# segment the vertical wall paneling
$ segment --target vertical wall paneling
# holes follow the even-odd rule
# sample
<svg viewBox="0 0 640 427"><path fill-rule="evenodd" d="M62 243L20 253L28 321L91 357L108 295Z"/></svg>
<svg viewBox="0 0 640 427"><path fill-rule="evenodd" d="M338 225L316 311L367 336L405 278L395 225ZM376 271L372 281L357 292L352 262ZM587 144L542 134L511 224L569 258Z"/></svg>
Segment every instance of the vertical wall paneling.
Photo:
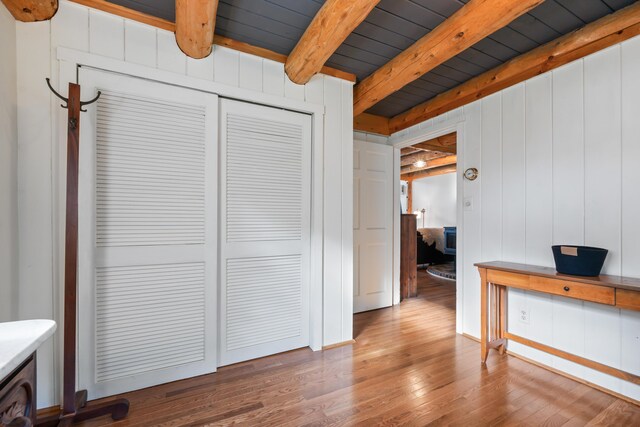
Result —
<svg viewBox="0 0 640 427"><path fill-rule="evenodd" d="M263 74L262 65L263 59L255 56L242 53L240 53L239 62L239 86L243 88L250 89L256 91L262 91L263 86Z"/></svg>
<svg viewBox="0 0 640 427"><path fill-rule="evenodd" d="M523 83L503 91L502 100L502 125L503 133L502 137L504 142L502 153L502 203L503 207L502 234L502 242L503 260L514 262L525 262L525 175L521 172L525 170L525 133L523 132L525 120L525 88Z"/></svg>
<svg viewBox="0 0 640 427"><path fill-rule="evenodd" d="M293 82L285 75L284 89L285 97L287 98L299 100L304 100L305 93L305 89L303 85L299 85Z"/></svg>
<svg viewBox="0 0 640 427"><path fill-rule="evenodd" d="M462 171L473 166L479 170L479 177L474 181L463 180L463 203L464 235L461 234L465 261L464 269L465 285L463 296L463 305L465 309L463 313L463 331L474 336L480 336L479 320L480 316L480 297L479 276L477 270L472 264L478 260L482 260L481 247L482 238L481 213L480 198L485 171L483 166L481 149L482 143L481 101L477 101L464 107L466 119L464 124L465 134L463 146L464 155Z"/></svg>
<svg viewBox="0 0 640 427"><path fill-rule="evenodd" d="M239 64L239 52L222 46L214 45L214 49L213 53L214 59L214 74L216 81L232 86L238 86Z"/></svg>
<svg viewBox="0 0 640 427"><path fill-rule="evenodd" d="M482 192L482 227L482 258L488 260L497 260L502 258L502 173L501 169L502 159L501 102L502 93L498 93L483 99L481 103L481 115L482 125L481 129L482 145L481 160L483 178L481 182Z"/></svg>
<svg viewBox="0 0 640 427"><path fill-rule="evenodd" d="M584 59L585 118L585 244L609 249L604 271L610 274L620 274L621 270L621 177L621 103L620 46L614 46Z"/></svg>
<svg viewBox="0 0 640 427"><path fill-rule="evenodd" d="M342 263L341 263L343 247L341 243L342 227L342 199L333 197L329 194L333 188L339 187L342 179L342 120L339 114L342 93L340 81L334 78L324 77L324 95L326 110L324 131L325 135L324 157L326 163L333 165L332 169L326 171L324 178L325 193L324 210L324 227L325 231L324 252L325 265L324 276L325 283L334 285L324 287L324 301L336 301L341 300L342 292ZM346 313L342 313L342 306L325 306L324 326L325 340L332 343L342 342L342 327ZM304 91L304 86L292 84L287 77L287 82L300 88ZM287 91L287 83L285 83L285 94Z"/></svg>
<svg viewBox="0 0 640 427"><path fill-rule="evenodd" d="M621 93L620 46L614 46L584 59L585 139L585 244L609 249L604 271L610 274L620 274L621 270L621 168ZM585 327L588 332L585 343L585 356L607 364L619 367L621 354L620 313L617 309L585 303ZM620 381L598 373L592 373L607 387L619 391Z"/></svg>
<svg viewBox="0 0 640 427"><path fill-rule="evenodd" d="M622 108L622 260L622 274L626 276L640 277L640 247L638 243L640 239L640 197L638 197L640 185L640 176L637 172L637 165L640 158L640 105L638 101L640 97L640 79L636 76L640 75L640 38L635 38L622 45L621 54L621 66ZM640 375L640 312L621 310L622 329L621 334L622 345L621 350L621 369ZM640 386L624 382L622 386L622 393L640 401Z"/></svg>
<svg viewBox="0 0 640 427"><path fill-rule="evenodd" d="M305 86L305 101L318 104L324 104L324 81L325 77L320 74L315 74ZM278 81L280 81L281 76L281 81L280 94L284 94L284 81L286 77L284 73L284 65L281 70L282 74L280 77L280 70L278 73ZM264 61L267 62L272 62L270 61Z"/></svg>
<svg viewBox="0 0 640 427"><path fill-rule="evenodd" d="M105 12L94 10L90 10L89 15L89 51L94 54L107 57L124 60L124 22L123 18Z"/></svg>
<svg viewBox="0 0 640 427"><path fill-rule="evenodd" d="M188 76L201 79L208 80L210 81L214 79L214 70L213 53L205 58L199 59L194 59L187 56L187 61L186 68Z"/></svg>
<svg viewBox="0 0 640 427"><path fill-rule="evenodd" d="M553 244L573 244L582 245L584 241L584 128L583 61L577 61L553 71L553 151L552 155L553 167ZM553 297L553 315L554 323L552 340L555 347L584 357L585 328L582 302L562 297ZM553 357L553 366L578 377L584 376L584 367L561 358Z"/></svg>
<svg viewBox="0 0 640 427"><path fill-rule="evenodd" d="M17 42L17 97L29 100L29 114L24 113L25 106L21 103L18 108L18 163L17 167L18 185L18 275L22 282L18 288L18 303L17 314L20 319L52 318L54 313L53 286L44 287L40 284L51 283L53 269L51 257L52 239L51 219L52 207L51 178L51 154L52 105L49 91L43 81L49 76L49 53L50 22L25 23L17 22L16 26ZM53 344L50 339L38 350L38 401L49 407L54 402L55 384L45 379L54 377ZM46 60L42 66L33 66L40 63L42 57ZM34 169L43 173L33 173Z"/></svg>
<svg viewBox="0 0 640 427"><path fill-rule="evenodd" d="M174 34L166 31L157 31L157 65L159 69L169 71L180 74L186 74L186 56L180 50L176 42Z"/></svg>
<svg viewBox="0 0 640 427"><path fill-rule="evenodd" d="M157 42L157 32L156 28L135 21L125 20L124 29L125 38L124 42L125 46L125 56L124 61L143 65L154 68L157 67L156 49L151 47L155 46Z"/></svg>
<svg viewBox="0 0 640 427"><path fill-rule="evenodd" d="M262 88L263 92L279 96L284 96L284 78L285 80L284 64L274 61L266 59L263 59L262 68L263 72L262 77Z"/></svg>
<svg viewBox="0 0 640 427"><path fill-rule="evenodd" d="M553 226L552 177L552 75L548 73L525 82L525 135L526 141L525 170L526 218L526 249L525 258L527 263L538 265L554 265L551 251ZM529 320L528 335L533 339L546 344L551 344L553 325L551 296L537 293L527 293L527 303ZM537 353L539 360L551 365L551 355L530 349L530 353Z"/></svg>
<svg viewBox="0 0 640 427"><path fill-rule="evenodd" d="M353 169L354 162L353 155L353 121L347 118L353 117L353 83L343 80L337 80L341 85L341 105L340 109L343 113L341 124L342 136L341 134L342 182L343 187L341 212L342 236L341 240L343 249L342 258L342 276L341 280L342 286L342 313L348 313L353 311L353 291L352 287L353 275ZM345 341L353 337L353 316L344 315L343 320L341 341Z"/></svg>

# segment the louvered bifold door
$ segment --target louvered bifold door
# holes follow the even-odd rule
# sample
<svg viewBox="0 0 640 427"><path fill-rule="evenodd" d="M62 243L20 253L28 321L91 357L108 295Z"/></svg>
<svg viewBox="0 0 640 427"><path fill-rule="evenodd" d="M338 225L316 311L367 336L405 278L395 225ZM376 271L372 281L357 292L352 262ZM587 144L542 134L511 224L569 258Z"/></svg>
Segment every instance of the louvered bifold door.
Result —
<svg viewBox="0 0 640 427"><path fill-rule="evenodd" d="M80 80L84 97L89 98L99 89L102 93L101 99L82 116L80 154L79 243L79 386L88 389L91 399L216 371L216 345L217 185L216 181L218 100L215 95L82 68Z"/></svg>
<svg viewBox="0 0 640 427"><path fill-rule="evenodd" d="M220 167L221 191L220 208L221 225L220 344L220 366L302 347L309 345L309 264L310 238L311 116L230 100L221 100L221 137Z"/></svg>

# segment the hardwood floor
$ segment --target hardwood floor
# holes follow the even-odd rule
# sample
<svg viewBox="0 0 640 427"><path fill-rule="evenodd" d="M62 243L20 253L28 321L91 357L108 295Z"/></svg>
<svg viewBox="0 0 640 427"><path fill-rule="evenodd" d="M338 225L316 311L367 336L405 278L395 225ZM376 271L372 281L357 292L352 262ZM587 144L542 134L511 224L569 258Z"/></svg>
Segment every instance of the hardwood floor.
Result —
<svg viewBox="0 0 640 427"><path fill-rule="evenodd" d="M448 425L471 426L491 425L564 426L600 425L625 426L640 425L640 407L631 404L579 383L510 356L499 357L492 352L485 368L481 367L479 343L455 334L455 286L453 282L432 277L426 273L419 272L419 297L404 302L399 306L355 315L354 322L356 344L315 353L307 348L222 368L217 373L125 394L132 404L129 418L115 424L119 426L189 426L238 424L244 425L301 426L330 425L411 425ZM82 424L88 426L106 425L114 422L104 418Z"/></svg>

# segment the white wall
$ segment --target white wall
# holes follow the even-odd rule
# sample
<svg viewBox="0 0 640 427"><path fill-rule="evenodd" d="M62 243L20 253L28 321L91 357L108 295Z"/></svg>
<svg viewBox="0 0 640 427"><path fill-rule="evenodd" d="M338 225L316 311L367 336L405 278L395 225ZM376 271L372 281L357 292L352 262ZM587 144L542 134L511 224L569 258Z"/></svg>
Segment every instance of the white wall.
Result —
<svg viewBox="0 0 640 427"><path fill-rule="evenodd" d="M410 139L412 135L459 121L463 122L463 144L458 148L460 171L473 166L479 168L479 178L474 182L463 181L463 198L473 200L473 208L463 210L461 243L463 258L461 289L463 296L462 331L478 338L480 329L480 297L479 276L473 264L482 261L500 260L554 266L550 245L573 244L605 247L610 251L603 273L640 278L640 176L636 169L640 159L640 36L629 40L465 106L461 114L452 112L391 136L391 143ZM509 329L513 332L578 355L640 375L640 313L548 295L512 290L509 301ZM609 376L515 343L509 343L512 351L640 401L640 386ZM519 321L516 314L520 308L528 309L530 318L528 325Z"/></svg>
<svg viewBox="0 0 640 427"><path fill-rule="evenodd" d="M14 320L17 315L15 308L17 298L18 276L18 257L17 168L17 149L16 64L16 29L14 19L5 7L0 7L0 296L0 321Z"/></svg>
<svg viewBox="0 0 640 427"><path fill-rule="evenodd" d="M324 166L325 172L324 193L324 345L350 340L352 336L352 185L353 128L352 123L352 83L324 75L315 76L306 86L295 85L285 76L283 64L217 46L211 56L203 60L194 60L186 57L178 48L172 33L98 11L63 0L58 12L50 22L17 24L18 68L18 94L21 100L18 117L20 155L18 161L20 225L20 277L19 314L21 318L42 317L60 319L60 295L62 283L62 259L58 255L63 247L60 226L63 212L64 192L59 189L57 172L65 160L58 158L58 145L66 142L59 138L63 112L46 87L44 79L50 76L55 85L58 81L59 64L56 58L56 48L63 47L211 81L286 98L324 105ZM59 354L49 344L40 350L39 365L38 403L42 408L58 402L56 367L60 366Z"/></svg>
<svg viewBox="0 0 640 427"><path fill-rule="evenodd" d="M456 173L449 173L440 175L414 180L412 184L412 207L413 211L419 211L426 208L424 222L424 227L429 228L436 228L456 225L457 208L456 203ZM417 223L417 228L422 228L423 222L423 218L418 218Z"/></svg>

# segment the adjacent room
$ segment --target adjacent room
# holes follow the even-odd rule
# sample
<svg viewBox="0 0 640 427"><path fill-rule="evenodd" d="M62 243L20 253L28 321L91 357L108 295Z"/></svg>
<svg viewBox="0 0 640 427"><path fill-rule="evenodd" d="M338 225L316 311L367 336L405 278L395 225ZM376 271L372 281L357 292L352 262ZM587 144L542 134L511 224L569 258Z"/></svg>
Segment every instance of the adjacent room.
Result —
<svg viewBox="0 0 640 427"><path fill-rule="evenodd" d="M293 426L404 425L640 426L640 175L635 170L640 153L640 1L617 0L2 0L0 6L0 426L194 426L217 425Z"/></svg>

